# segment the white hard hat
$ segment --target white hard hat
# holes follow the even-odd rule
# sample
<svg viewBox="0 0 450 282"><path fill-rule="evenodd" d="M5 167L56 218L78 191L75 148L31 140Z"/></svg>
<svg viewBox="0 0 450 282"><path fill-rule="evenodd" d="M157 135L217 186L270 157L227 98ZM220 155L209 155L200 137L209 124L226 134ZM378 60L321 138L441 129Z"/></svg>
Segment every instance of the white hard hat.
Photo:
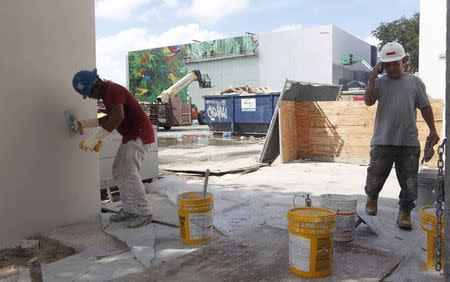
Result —
<svg viewBox="0 0 450 282"><path fill-rule="evenodd" d="M394 41L395 42L389 42L384 45L381 50L380 59L381 62L389 62L398 61L404 58L406 54L405 53L403 46L399 43Z"/></svg>

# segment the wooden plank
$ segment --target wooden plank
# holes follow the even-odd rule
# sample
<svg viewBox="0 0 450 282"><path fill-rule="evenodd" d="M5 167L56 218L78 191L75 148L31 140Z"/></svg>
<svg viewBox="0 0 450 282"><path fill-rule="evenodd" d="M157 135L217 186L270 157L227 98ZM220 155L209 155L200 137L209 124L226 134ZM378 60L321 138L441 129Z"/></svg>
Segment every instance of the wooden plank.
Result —
<svg viewBox="0 0 450 282"><path fill-rule="evenodd" d="M248 171L255 171L262 167L269 165L266 163L259 163L254 165L237 168L234 168L226 170L219 170L217 171L211 168L210 175L218 176L221 176L227 174L248 173ZM185 169L170 169L166 168L165 171L177 173L183 173L195 175L196 174L203 175L205 174L205 170Z"/></svg>
<svg viewBox="0 0 450 282"><path fill-rule="evenodd" d="M280 144L280 148L281 160L283 163L295 160L297 159L297 131L295 114L296 110L294 101L282 101L280 105L279 114L279 128Z"/></svg>

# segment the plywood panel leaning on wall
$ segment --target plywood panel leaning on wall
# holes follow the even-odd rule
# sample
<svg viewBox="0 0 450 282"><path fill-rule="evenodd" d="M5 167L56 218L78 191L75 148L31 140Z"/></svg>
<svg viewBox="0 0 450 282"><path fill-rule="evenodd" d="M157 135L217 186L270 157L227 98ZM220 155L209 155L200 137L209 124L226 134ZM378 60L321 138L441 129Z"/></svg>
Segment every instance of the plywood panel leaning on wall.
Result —
<svg viewBox="0 0 450 282"><path fill-rule="evenodd" d="M280 143L284 145L280 149L280 152L282 160L291 161L297 159L297 141L296 106L296 102L292 101L283 101L280 106L279 117L279 124L280 132L284 132L280 136Z"/></svg>
<svg viewBox="0 0 450 282"><path fill-rule="evenodd" d="M287 162L298 159L308 159L330 161L337 161L353 163L365 163L369 162L370 142L372 137L376 110L376 106L368 107L361 101L289 102L283 101L280 108L280 124L284 121L285 127L280 126L280 135L282 156L282 161ZM420 111L417 111L417 125L419 132L419 141L423 149L429 130L421 115ZM431 100L438 132L442 131L442 114L443 104L442 100ZM437 155L427 164L435 168L437 161ZM287 103L295 103L295 111L292 105ZM291 139L296 137L296 141Z"/></svg>

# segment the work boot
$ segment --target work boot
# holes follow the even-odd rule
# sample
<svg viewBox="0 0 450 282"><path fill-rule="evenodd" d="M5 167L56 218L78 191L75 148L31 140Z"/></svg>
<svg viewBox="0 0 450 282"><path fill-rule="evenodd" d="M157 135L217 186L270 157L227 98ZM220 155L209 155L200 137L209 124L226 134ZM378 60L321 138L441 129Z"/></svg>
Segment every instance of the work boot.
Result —
<svg viewBox="0 0 450 282"><path fill-rule="evenodd" d="M137 215L130 213L127 212L122 209L120 209L119 212L113 215L111 215L110 220L113 222L118 222L129 221L135 218L136 218Z"/></svg>
<svg viewBox="0 0 450 282"><path fill-rule="evenodd" d="M152 222L152 215L139 215L133 219L128 225L128 228L138 228L146 225Z"/></svg>
<svg viewBox="0 0 450 282"><path fill-rule="evenodd" d="M400 208L398 215L397 224L400 229L410 230L412 229L412 225L410 217L410 213L402 210Z"/></svg>
<svg viewBox="0 0 450 282"><path fill-rule="evenodd" d="M373 216L377 215L377 211L378 197L374 197L368 196L367 198L366 207L366 211L367 215L369 215Z"/></svg>

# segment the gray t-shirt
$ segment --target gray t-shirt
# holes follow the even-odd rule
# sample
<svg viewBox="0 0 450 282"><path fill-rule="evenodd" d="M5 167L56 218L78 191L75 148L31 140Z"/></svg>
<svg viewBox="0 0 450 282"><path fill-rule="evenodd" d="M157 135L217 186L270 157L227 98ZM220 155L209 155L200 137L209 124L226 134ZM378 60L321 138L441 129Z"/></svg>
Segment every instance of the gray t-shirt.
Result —
<svg viewBox="0 0 450 282"><path fill-rule="evenodd" d="M422 109L430 105L424 83L416 76L406 72L400 79L391 79L386 75L376 79L375 83L377 99L378 102L374 130L371 145L384 145L407 146L419 146L418 136L418 132L416 124L416 109Z"/></svg>

